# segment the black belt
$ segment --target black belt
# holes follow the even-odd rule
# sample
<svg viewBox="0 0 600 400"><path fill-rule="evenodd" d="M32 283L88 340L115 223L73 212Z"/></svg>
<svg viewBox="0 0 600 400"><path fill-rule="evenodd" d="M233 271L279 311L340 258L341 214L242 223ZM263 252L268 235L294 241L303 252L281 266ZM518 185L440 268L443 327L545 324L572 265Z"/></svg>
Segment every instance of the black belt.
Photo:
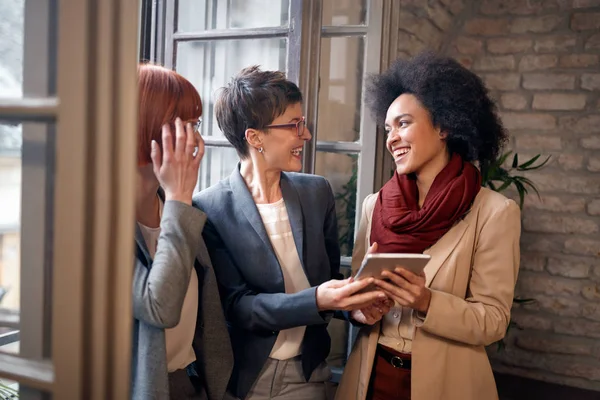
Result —
<svg viewBox="0 0 600 400"><path fill-rule="evenodd" d="M378 345L377 350L377 355L384 359L387 362L396 368L405 369L411 369L411 359L403 357L388 351L380 345Z"/></svg>

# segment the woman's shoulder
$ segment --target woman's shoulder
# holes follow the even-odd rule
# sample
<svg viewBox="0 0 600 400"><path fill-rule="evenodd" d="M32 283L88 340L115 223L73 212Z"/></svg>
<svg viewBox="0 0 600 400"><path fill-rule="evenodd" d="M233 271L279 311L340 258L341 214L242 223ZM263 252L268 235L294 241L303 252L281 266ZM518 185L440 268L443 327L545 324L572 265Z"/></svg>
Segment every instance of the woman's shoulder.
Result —
<svg viewBox="0 0 600 400"><path fill-rule="evenodd" d="M224 179L207 188L200 191L193 196L193 205L206 212L216 206L223 205L227 199L231 197L231 188L228 179Z"/></svg>
<svg viewBox="0 0 600 400"><path fill-rule="evenodd" d="M326 197L333 196L333 190L329 182L325 177L318 175L302 173L296 173L286 172L282 174L282 179L286 179L289 180L299 193L306 193L314 195L318 197Z"/></svg>
<svg viewBox="0 0 600 400"><path fill-rule="evenodd" d="M477 214L485 219L489 218L495 215L515 214L520 217L520 209L516 202L500 193L497 192L486 187L482 187L476 197L472 209L477 212Z"/></svg>
<svg viewBox="0 0 600 400"><path fill-rule="evenodd" d="M296 185L307 186L322 186L329 185L328 180L324 177L319 175L303 173L289 172L285 172L281 175L291 181Z"/></svg>
<svg viewBox="0 0 600 400"><path fill-rule="evenodd" d="M363 210L369 214L369 215L372 214L375 204L379 194L379 190L377 192L367 195L363 201Z"/></svg>

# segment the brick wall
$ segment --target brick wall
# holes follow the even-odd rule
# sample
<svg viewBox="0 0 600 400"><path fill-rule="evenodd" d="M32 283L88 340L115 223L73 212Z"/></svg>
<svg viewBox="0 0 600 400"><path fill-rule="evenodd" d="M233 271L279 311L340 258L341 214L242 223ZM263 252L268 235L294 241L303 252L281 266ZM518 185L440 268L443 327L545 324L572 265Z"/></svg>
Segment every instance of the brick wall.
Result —
<svg viewBox="0 0 600 400"><path fill-rule="evenodd" d="M498 103L504 123L511 135L510 147L525 158L536 154L553 155L547 168L527 174L540 190L541 200L534 195L528 195L523 212L522 265L516 294L537 299L535 304L513 307L513 318L523 329L513 329L507 340L509 347L501 354L490 348L495 370L548 381L600 391L600 0L548 0L402 1L404 6L400 19L399 55L411 55L425 48L432 48L450 54L483 77Z"/></svg>

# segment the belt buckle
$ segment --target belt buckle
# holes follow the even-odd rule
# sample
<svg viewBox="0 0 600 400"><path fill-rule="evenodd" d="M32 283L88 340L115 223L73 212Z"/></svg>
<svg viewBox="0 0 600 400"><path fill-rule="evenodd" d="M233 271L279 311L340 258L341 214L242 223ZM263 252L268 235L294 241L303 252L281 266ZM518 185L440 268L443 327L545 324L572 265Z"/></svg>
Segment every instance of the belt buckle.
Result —
<svg viewBox="0 0 600 400"><path fill-rule="evenodd" d="M403 361L400 357L396 356L393 356L390 361L391 365L396 368L402 368L403 366Z"/></svg>

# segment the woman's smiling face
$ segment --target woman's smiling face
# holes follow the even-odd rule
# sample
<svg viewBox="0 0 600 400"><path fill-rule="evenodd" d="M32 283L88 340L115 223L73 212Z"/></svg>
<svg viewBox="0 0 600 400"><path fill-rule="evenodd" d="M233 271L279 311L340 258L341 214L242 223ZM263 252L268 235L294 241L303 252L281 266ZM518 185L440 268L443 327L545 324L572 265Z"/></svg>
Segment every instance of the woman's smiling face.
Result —
<svg viewBox="0 0 600 400"><path fill-rule="evenodd" d="M394 159L397 172L402 175L414 173L418 175L432 163L437 164L436 160L444 159L447 151L444 134L438 128L433 125L430 114L413 94L403 94L393 101L386 112L385 129L387 134L386 147Z"/></svg>

